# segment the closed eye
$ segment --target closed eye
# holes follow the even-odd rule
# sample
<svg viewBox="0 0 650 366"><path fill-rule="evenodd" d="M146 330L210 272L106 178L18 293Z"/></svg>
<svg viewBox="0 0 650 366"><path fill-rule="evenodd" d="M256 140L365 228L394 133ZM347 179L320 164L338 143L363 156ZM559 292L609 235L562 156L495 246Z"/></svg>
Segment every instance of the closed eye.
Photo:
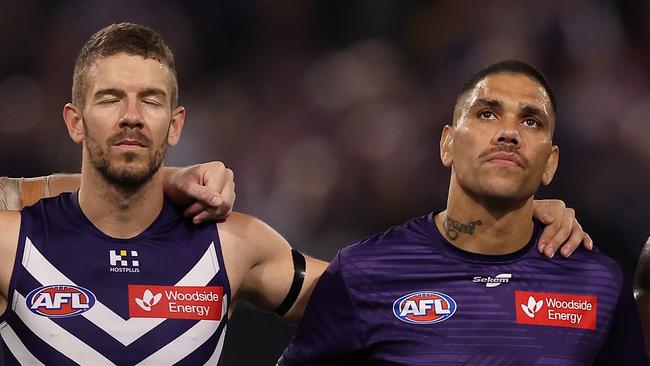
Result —
<svg viewBox="0 0 650 366"><path fill-rule="evenodd" d="M119 102L121 100L118 98L106 98L98 101L99 104L104 105L109 105L114 104Z"/></svg>
<svg viewBox="0 0 650 366"><path fill-rule="evenodd" d="M148 105L155 106L159 106L162 104L158 101L153 99L144 99L143 102L144 103Z"/></svg>

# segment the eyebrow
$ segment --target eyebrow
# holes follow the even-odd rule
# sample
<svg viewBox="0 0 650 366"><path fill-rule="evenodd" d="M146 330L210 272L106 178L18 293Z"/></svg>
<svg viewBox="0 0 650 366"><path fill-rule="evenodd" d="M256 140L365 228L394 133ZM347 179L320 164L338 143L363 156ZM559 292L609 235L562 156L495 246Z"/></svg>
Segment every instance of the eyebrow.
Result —
<svg viewBox="0 0 650 366"><path fill-rule="evenodd" d="M524 116L536 116L543 117L544 119L548 119L551 117L541 109L535 106L520 103L520 108L519 115ZM477 99L474 105L479 106L483 105L497 109L503 108L503 105L501 101L494 99L480 98L482 99Z"/></svg>
<svg viewBox="0 0 650 366"><path fill-rule="evenodd" d="M97 99L104 96L116 96L121 97L125 95L126 94L125 92L118 89L113 88L109 88L107 89L103 89L99 90L94 94L93 99Z"/></svg>
<svg viewBox="0 0 650 366"><path fill-rule="evenodd" d="M495 108L501 108L503 107L502 103L498 100L494 99L490 99L480 98L481 99L477 99L474 105L483 105Z"/></svg>
<svg viewBox="0 0 650 366"><path fill-rule="evenodd" d="M521 113L519 114L526 116L539 116L547 119L550 117L543 110L537 107L529 105L524 105L521 109Z"/></svg>
<svg viewBox="0 0 650 366"><path fill-rule="evenodd" d="M141 97L154 96L158 96L162 97L166 99L167 95L167 94L164 90L156 88L145 88L137 94Z"/></svg>

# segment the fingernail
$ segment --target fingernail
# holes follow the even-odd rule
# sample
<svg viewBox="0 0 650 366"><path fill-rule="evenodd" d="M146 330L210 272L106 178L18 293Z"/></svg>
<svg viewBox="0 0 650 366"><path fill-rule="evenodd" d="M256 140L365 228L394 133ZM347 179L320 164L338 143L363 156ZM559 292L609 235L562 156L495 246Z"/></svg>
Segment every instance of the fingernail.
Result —
<svg viewBox="0 0 650 366"><path fill-rule="evenodd" d="M539 245L539 249L540 253L544 253L544 250L546 246L546 243L542 243Z"/></svg>
<svg viewBox="0 0 650 366"><path fill-rule="evenodd" d="M211 205L215 207L221 205L222 201L220 197L218 196L214 196L210 201Z"/></svg>
<svg viewBox="0 0 650 366"><path fill-rule="evenodd" d="M589 245L588 244L590 250L594 249L593 248L593 242L590 242Z"/></svg>
<svg viewBox="0 0 650 366"><path fill-rule="evenodd" d="M565 247L561 249L561 253L564 257L568 257L569 253L569 248Z"/></svg>
<svg viewBox="0 0 650 366"><path fill-rule="evenodd" d="M554 254L554 251L552 247L547 247L549 248L545 248L544 252L547 257L552 258L553 258Z"/></svg>
<svg viewBox="0 0 650 366"><path fill-rule="evenodd" d="M548 222L549 222L553 220L553 216L549 214L544 214L544 216L543 216L545 221Z"/></svg>

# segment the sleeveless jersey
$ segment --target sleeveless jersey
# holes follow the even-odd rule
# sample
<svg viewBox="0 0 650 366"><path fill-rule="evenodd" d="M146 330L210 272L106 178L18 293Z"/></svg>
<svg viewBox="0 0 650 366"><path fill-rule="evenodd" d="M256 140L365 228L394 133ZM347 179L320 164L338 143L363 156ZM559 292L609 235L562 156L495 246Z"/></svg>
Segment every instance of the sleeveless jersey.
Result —
<svg viewBox="0 0 650 366"><path fill-rule="evenodd" d="M535 246L542 228L537 222L529 243L519 251L508 255L481 255L463 251L448 242L437 229L431 214L395 227L341 250L316 285L297 333L284 353L279 365L427 365L589 365L593 364L630 365L647 365L638 315L632 299L632 291L624 286L622 272L616 263L596 250L589 252L579 248L569 259L557 256L551 261L539 253Z"/></svg>
<svg viewBox="0 0 650 366"><path fill-rule="evenodd" d="M22 211L18 248L9 288L7 311L0 317L0 331L6 365L185 365L218 365L226 331L228 304L232 298L215 223L195 226L166 200L157 219L144 232L130 239L117 239L105 235L86 218L80 209L76 193L66 193L55 198L45 199Z"/></svg>

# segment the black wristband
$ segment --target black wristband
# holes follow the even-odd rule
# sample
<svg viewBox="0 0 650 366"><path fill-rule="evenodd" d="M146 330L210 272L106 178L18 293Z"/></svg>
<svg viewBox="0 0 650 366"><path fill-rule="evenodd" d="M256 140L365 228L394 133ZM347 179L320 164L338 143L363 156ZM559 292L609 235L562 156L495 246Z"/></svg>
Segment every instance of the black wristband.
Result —
<svg viewBox="0 0 650 366"><path fill-rule="evenodd" d="M275 313L283 317L291 308L294 304L298 297L302 288L304 281L306 265L305 259L302 253L294 249L291 250L294 267L294 274L291 286L283 302L276 308Z"/></svg>

